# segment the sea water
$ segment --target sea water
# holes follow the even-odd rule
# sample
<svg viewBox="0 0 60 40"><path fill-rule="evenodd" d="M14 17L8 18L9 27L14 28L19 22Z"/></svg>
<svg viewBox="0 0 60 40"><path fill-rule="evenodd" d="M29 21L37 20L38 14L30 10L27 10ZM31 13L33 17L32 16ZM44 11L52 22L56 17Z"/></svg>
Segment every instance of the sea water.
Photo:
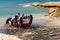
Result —
<svg viewBox="0 0 60 40"><path fill-rule="evenodd" d="M28 15L32 14L34 16L41 16L41 14L45 14L49 11L47 9L39 8L26 8L20 7L22 8L5 8L0 10L0 14L1 12L0 17L3 18L8 17L12 17L16 15L17 15L17 13Z"/></svg>
<svg viewBox="0 0 60 40"><path fill-rule="evenodd" d="M0 19L6 19L6 18L15 16L17 13L28 15L32 14L34 16L41 16L41 14L47 14L48 13L48 9L46 8L33 8L23 7L23 5L25 5L29 3L34 3L38 2L36 3L41 2L48 2L53 1L51 0L0 0ZM58 1L60 0L52 0L54 1ZM22 5L19 5L20 4Z"/></svg>

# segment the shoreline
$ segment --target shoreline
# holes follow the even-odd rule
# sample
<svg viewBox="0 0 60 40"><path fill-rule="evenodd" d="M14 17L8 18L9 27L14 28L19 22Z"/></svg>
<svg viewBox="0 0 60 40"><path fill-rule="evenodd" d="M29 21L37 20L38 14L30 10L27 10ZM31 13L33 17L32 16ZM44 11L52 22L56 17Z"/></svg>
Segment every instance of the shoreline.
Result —
<svg viewBox="0 0 60 40"><path fill-rule="evenodd" d="M45 16L47 13L43 14L42 13L40 14L32 14L34 18ZM4 16L0 17L0 20L5 20L10 17L14 17L16 15L12 16L14 15L10 16ZM29 13L27 16L30 15ZM25 16L26 16L26 15L25 14Z"/></svg>
<svg viewBox="0 0 60 40"><path fill-rule="evenodd" d="M54 20L50 18L48 17L50 16L41 16L38 18L39 17L34 17L33 20L33 24L37 24L49 27L52 26L58 26L59 28L60 24L59 26L60 23L60 20L56 19ZM0 19L0 27L3 27L5 23L6 19Z"/></svg>
<svg viewBox="0 0 60 40"><path fill-rule="evenodd" d="M50 27L51 25L51 28L58 27L60 28L59 25L60 27L59 23L60 25L60 20L58 19L52 19L48 17L50 16L42 16L38 17L34 17L33 20L33 24L44 25L42 26ZM0 22L0 27L3 27L5 24L6 19L1 19Z"/></svg>

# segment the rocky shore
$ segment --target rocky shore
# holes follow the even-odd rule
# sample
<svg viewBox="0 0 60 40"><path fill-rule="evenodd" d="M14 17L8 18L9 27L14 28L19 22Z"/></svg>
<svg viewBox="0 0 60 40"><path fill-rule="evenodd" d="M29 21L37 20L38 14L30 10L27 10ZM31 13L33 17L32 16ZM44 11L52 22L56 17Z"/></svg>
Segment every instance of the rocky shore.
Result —
<svg viewBox="0 0 60 40"><path fill-rule="evenodd" d="M50 19L48 16L44 16L37 19L37 18L34 18L33 24L34 24L33 27L37 27L37 28L26 28L26 29L22 29L22 28L20 28L18 29L18 28L15 28L15 29L6 29L7 30L7 34L3 32L2 33L1 35L2 35L2 37L5 35L6 35L6 36L9 35L10 36L10 35L13 35L13 37L9 38L7 38L12 40L13 37L16 36L16 38L22 39L22 40L60 40L60 20L55 19L55 20ZM0 26L1 27L0 30L3 29L5 26L2 25L3 23ZM2 22L2 19L1 22ZM5 23L5 21L4 22ZM4 31L5 31L5 30ZM2 34L3 34L3 35ZM0 38L1 39L1 38ZM4 38L3 38L4 39ZM14 38L15 39L15 38Z"/></svg>

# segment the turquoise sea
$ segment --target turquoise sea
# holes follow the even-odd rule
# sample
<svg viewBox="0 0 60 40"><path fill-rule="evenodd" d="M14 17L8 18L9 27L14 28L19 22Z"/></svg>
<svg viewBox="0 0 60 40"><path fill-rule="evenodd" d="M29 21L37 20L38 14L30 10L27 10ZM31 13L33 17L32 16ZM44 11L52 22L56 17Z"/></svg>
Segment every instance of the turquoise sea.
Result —
<svg viewBox="0 0 60 40"><path fill-rule="evenodd" d="M39 15L44 14L48 13L48 9L46 8L26 8L22 6L25 4L25 5L29 3L44 2L59 2L60 0L0 0L0 19L5 19L6 18L15 16L18 12L19 13L27 15L32 14L34 16L41 16ZM23 5L19 5L19 4L23 4Z"/></svg>

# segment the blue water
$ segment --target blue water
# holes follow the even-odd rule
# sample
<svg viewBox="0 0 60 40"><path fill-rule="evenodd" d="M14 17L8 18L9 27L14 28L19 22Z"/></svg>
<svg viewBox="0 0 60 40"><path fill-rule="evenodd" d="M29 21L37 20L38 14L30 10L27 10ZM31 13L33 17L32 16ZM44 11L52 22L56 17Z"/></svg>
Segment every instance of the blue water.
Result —
<svg viewBox="0 0 60 40"><path fill-rule="evenodd" d="M0 0L0 18L5 18L10 17L16 15L19 11L21 14L30 15L28 14L36 15L48 13L48 9L46 8L26 8L22 7L22 5L19 6L18 4L24 4L37 2L59 2L60 0Z"/></svg>

